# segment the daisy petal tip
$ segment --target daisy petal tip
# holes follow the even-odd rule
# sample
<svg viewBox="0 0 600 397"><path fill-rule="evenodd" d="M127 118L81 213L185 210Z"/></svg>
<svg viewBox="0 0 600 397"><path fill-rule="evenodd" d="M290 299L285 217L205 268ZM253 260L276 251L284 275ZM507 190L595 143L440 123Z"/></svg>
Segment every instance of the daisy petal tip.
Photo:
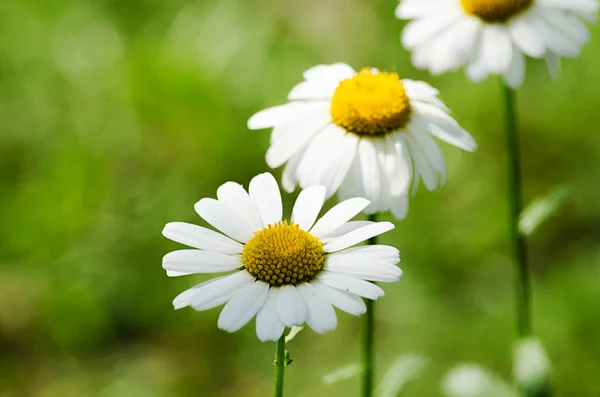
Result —
<svg viewBox="0 0 600 397"><path fill-rule="evenodd" d="M188 302L186 302L178 301L176 298L172 303L174 310L179 310L184 308L188 306Z"/></svg>
<svg viewBox="0 0 600 397"><path fill-rule="evenodd" d="M201 213L203 208L209 200L209 198L203 198L194 204L194 210L199 214Z"/></svg>
<svg viewBox="0 0 600 397"><path fill-rule="evenodd" d="M253 178L252 179L251 184L253 180L254 181L260 181L262 180L267 181L268 179L269 183L273 183L277 184L277 182L274 176L269 172L264 172L257 175Z"/></svg>
<svg viewBox="0 0 600 397"><path fill-rule="evenodd" d="M261 111L253 115L248 119L247 124L248 129L252 130L256 130L265 129L269 126L265 126L263 121L260 119L261 115Z"/></svg>
<svg viewBox="0 0 600 397"><path fill-rule="evenodd" d="M391 222L387 221L383 222L379 222L385 230L384 232L386 232L395 228L395 224Z"/></svg>
<svg viewBox="0 0 600 397"><path fill-rule="evenodd" d="M162 235L168 239L171 239L168 237L169 231L170 231L172 227L172 223L167 223L163 228L161 232Z"/></svg>
<svg viewBox="0 0 600 397"><path fill-rule="evenodd" d="M287 193L293 193L295 191L296 187L296 185L286 184L287 183L282 183L283 190Z"/></svg>
<svg viewBox="0 0 600 397"><path fill-rule="evenodd" d="M257 339L258 337L259 341L264 343L269 342L275 342L280 338L276 338L268 336L258 335L257 333Z"/></svg>
<svg viewBox="0 0 600 397"><path fill-rule="evenodd" d="M187 275L187 273L177 272L179 271L168 270L164 262L163 263L162 267L166 270L166 273L167 277L178 277L182 276Z"/></svg>

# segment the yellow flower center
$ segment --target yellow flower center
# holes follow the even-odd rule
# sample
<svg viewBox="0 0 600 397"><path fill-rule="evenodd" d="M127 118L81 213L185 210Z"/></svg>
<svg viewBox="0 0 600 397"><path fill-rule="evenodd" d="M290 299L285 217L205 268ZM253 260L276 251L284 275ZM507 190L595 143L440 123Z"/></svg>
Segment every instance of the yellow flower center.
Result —
<svg viewBox="0 0 600 397"><path fill-rule="evenodd" d="M300 228L297 224L285 221L271 225L257 232L253 236L243 248L242 256L244 264L250 274L262 281L268 283L272 286L294 285L312 280L322 269L325 259L325 253L323 249L323 243L317 238Z"/></svg>
<svg viewBox="0 0 600 397"><path fill-rule="evenodd" d="M493 23L504 22L531 6L534 0L461 0L462 7L466 12L479 18L487 22Z"/></svg>
<svg viewBox="0 0 600 397"><path fill-rule="evenodd" d="M409 119L411 111L410 102L405 89L397 73L382 72L368 68L364 68L353 77L340 82L333 96L330 111L333 121L338 125L350 132L358 135L379 136L404 127Z"/></svg>

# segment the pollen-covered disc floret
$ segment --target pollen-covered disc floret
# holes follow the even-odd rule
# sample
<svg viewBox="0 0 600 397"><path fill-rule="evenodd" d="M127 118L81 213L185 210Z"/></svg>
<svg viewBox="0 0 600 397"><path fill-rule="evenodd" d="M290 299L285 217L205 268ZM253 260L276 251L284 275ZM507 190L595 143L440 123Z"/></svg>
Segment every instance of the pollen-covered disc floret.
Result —
<svg viewBox="0 0 600 397"><path fill-rule="evenodd" d="M534 0L461 0L462 6L467 13L474 15L487 22L503 22L531 6Z"/></svg>
<svg viewBox="0 0 600 397"><path fill-rule="evenodd" d="M398 75L394 73L381 72L375 69L366 68L352 77L340 82L332 98L330 111L334 123L355 134L375 136L382 135L404 127L409 119L411 111L410 102L405 89Z"/></svg>
<svg viewBox="0 0 600 397"><path fill-rule="evenodd" d="M271 225L255 233L244 247L242 254L243 262L249 273L258 279L268 283L272 286L295 285L312 280L322 269L325 261L325 253L323 249L323 243L317 238L300 228L297 224L285 221Z"/></svg>

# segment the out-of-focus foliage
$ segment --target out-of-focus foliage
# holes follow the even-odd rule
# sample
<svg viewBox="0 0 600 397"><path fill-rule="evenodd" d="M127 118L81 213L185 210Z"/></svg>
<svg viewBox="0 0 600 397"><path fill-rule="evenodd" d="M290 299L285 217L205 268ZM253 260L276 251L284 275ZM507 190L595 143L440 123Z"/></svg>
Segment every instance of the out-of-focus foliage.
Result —
<svg viewBox="0 0 600 397"><path fill-rule="evenodd" d="M525 236L529 236L544 223L557 214L558 210L566 203L569 195L569 189L563 186L557 186L549 194L537 198L526 207L521 214L519 221L519 232Z"/></svg>
<svg viewBox="0 0 600 397"><path fill-rule="evenodd" d="M366 65L399 72L403 77L426 80L439 88L455 117L476 137L480 148L474 155L443 146L449 165L448 187L433 194L422 188L412 201L409 217L382 241L400 247L404 277L398 284L385 286L386 295L377 305L377 367L380 379L398 355L415 351L429 358L428 370L404 389L404 396L439 396L443 375L458 362L475 361L508 379L514 333L513 271L508 250L505 157L498 80L473 86L458 72L435 78L413 68L398 39L403 24L394 18L394 0L251 0L154 1L78 0L9 0L0 2L0 396L5 397L264 396L270 394L273 344L258 342L252 324L232 336L216 329L217 311L172 310L172 297L203 278L168 279L160 267L162 255L177 247L159 234L166 221L200 222L192 206L201 197L214 195L219 184L230 179L246 185L252 176L265 170L264 154L270 137L267 131L247 131L245 121L254 111L283 102L289 89L301 79L301 71L317 63L347 62L358 68ZM592 28L593 40L579 59L564 61L560 79L551 82L542 63L529 62L526 86L519 92L525 203L564 183L573 189L569 205L530 238L530 256L535 277L535 327L554 366L552 381L559 396L600 396L600 315L600 183L600 112L600 28ZM355 396L360 378L323 385L322 376L360 358L360 320L340 313L338 331L322 336L304 330L289 347L294 361L285 375L288 396Z"/></svg>

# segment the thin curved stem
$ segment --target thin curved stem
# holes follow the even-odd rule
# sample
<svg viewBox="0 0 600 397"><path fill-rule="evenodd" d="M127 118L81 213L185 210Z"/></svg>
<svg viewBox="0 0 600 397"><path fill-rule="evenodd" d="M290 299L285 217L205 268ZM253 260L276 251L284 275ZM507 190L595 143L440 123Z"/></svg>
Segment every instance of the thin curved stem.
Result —
<svg viewBox="0 0 600 397"><path fill-rule="evenodd" d="M285 360L285 334L284 332L278 341L277 340L276 347L274 367L274 397L283 397L284 380Z"/></svg>
<svg viewBox="0 0 600 397"><path fill-rule="evenodd" d="M506 130L508 157L508 169L510 216L510 234L512 253L517 269L516 286L517 320L517 329L520 337L530 336L532 332L531 317L531 281L530 272L527 261L527 248L525 238L519 231L519 220L522 209L520 155L515 92L503 82L503 88L505 108Z"/></svg>
<svg viewBox="0 0 600 397"><path fill-rule="evenodd" d="M364 321L363 350L363 397L371 397L373 390L373 380L374 368L373 361L374 339L374 317L375 301L368 299L366 301L366 308L367 308ZM374 237L368 240L368 245L375 245L377 242L377 237ZM376 213L369 216L369 220L375 222L377 219Z"/></svg>

